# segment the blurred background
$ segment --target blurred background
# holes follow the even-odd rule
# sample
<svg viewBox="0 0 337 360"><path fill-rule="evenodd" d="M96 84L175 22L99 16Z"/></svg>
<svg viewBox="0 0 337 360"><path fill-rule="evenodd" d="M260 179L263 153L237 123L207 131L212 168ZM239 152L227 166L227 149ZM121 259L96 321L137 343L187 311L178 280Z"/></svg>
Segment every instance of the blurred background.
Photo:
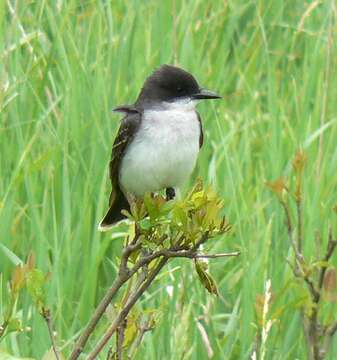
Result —
<svg viewBox="0 0 337 360"><path fill-rule="evenodd" d="M95 306L114 277L125 229L119 227L111 233L98 233L97 225L106 208L109 191L108 166L112 143L121 118L110 110L117 105L134 102L145 78L162 63L176 64L193 73L202 85L223 95L223 100L200 104L199 108L203 121L205 140L194 175L186 189L200 176L225 199L227 218L233 226L232 235L212 241L212 253L238 249L242 251L240 258L210 261L210 270L219 284L220 297L210 296L194 277L192 262L175 260L164 271L142 299L137 309L149 311L156 309L156 329L146 334L136 359L249 359L259 341L261 330L261 300L267 279L271 280L273 299L270 317L273 321L265 346L267 359L306 359L306 350L299 309L308 298L308 292L295 281L286 260L291 253L282 210L265 183L283 177L293 182L291 163L297 150L301 147L307 156L303 188L304 252L311 260L325 241L329 225L336 225L336 214L331 210L337 202L337 88L336 1L267 0L203 1L74 0L30 1L1 0L0 5L0 268L1 303L5 303L10 275L16 263L34 251L38 268L52 275L46 287L48 303L52 309L58 341L66 355L70 349L69 345L88 320ZM6 337L0 344L0 349L19 357L42 358L50 344L44 321L33 308L29 297L25 292L15 307L25 331ZM323 310L326 321L337 311L336 302L330 301ZM328 358L337 359L337 337Z"/></svg>

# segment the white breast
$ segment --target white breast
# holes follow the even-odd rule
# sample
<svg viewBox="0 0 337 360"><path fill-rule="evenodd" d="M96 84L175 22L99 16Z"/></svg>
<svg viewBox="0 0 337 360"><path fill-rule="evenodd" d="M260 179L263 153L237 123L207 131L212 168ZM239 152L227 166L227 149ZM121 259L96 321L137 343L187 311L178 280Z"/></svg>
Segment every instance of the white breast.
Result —
<svg viewBox="0 0 337 360"><path fill-rule="evenodd" d="M188 179L195 166L199 149L200 125L194 107L186 107L181 110L176 108L168 108L161 110L148 110L144 112L142 122L135 138L127 149L121 164L119 180L123 190L131 193L137 196L141 196L146 192L154 192L169 187L179 187L182 183Z"/></svg>

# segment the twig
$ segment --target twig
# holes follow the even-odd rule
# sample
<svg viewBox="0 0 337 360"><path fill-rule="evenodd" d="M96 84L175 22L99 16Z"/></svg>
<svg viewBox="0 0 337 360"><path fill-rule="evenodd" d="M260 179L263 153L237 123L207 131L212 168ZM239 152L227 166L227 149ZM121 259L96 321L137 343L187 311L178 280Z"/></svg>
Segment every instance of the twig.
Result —
<svg viewBox="0 0 337 360"><path fill-rule="evenodd" d="M105 295L100 303L96 309L91 319L82 334L77 341L73 350L68 360L76 360L81 353L91 334L94 330L98 322L104 313L114 296L126 280L119 275L111 287Z"/></svg>
<svg viewBox="0 0 337 360"><path fill-rule="evenodd" d="M128 268L127 263L131 254L141 248L142 244L140 240L140 232L136 230L136 235L130 244L126 245L123 251L117 277L108 291L105 295L96 309L93 315L82 334L77 341L71 354L68 360L77 360L88 340L105 311L115 295L124 284L141 269L144 268L153 261L158 258L162 257L166 263L169 258L182 257L194 259L199 258L217 258L233 256L238 256L240 252L223 253L207 255L197 253L198 248L209 239L209 232L204 233L192 248L182 245L184 238L183 236L178 237L170 249L162 249L141 257L132 268ZM134 293L127 301L123 309L110 327L105 336L93 351L92 354L98 353L103 347L111 336L116 330L116 326L119 326L119 322L127 315L131 308L141 295L152 282L153 271L150 275L145 275L138 284ZM133 297L139 293L141 294L137 297Z"/></svg>
<svg viewBox="0 0 337 360"><path fill-rule="evenodd" d="M325 336L324 343L322 351L323 351L323 355L327 354L331 346L332 339L335 334L337 330L337 321L327 328L324 334Z"/></svg>
<svg viewBox="0 0 337 360"><path fill-rule="evenodd" d="M146 332L150 331L153 329L153 325L151 325L151 324L153 320L153 316L150 316L147 322L139 328L139 333L136 340L135 341L131 346L132 346L130 349L128 354L130 359L133 359L136 353L137 349L141 343Z"/></svg>
<svg viewBox="0 0 337 360"><path fill-rule="evenodd" d="M293 247L295 254L296 258L301 262L303 261L303 257L301 253L299 251L296 243L293 237L293 227L291 219L291 217L288 205L287 204L284 200L280 200L280 203L284 210L285 215L286 219L286 225L289 239L292 247Z"/></svg>
<svg viewBox="0 0 337 360"><path fill-rule="evenodd" d="M167 262L169 258L163 257L158 264L152 271L147 278L147 279L137 291L131 295L127 303L117 316L111 325L96 346L88 356L86 360L93 360L97 358L97 356L104 347L114 333L121 322L126 317L133 306L144 292L145 292L152 282L157 275Z"/></svg>
<svg viewBox="0 0 337 360"><path fill-rule="evenodd" d="M125 318L117 329L116 338L116 359L119 360L123 360L123 345L124 341L125 331L127 324L127 318Z"/></svg>
<svg viewBox="0 0 337 360"><path fill-rule="evenodd" d="M92 317L84 331L76 343L74 349L69 358L69 360L76 360L82 351L90 336L108 306L115 295L124 283L132 277L138 270L147 265L155 259L163 256L167 258L182 257L194 259L195 258L216 258L234 256L240 255L240 252L223 253L209 255L197 254L196 252L199 246L207 240L208 233L204 235L191 250L177 250L182 247L177 244L169 249L163 249L148 255L144 256L130 269L127 268L127 261L132 252L140 248L141 243L135 243L128 245L123 252L118 276L96 309ZM178 239L180 243L183 239Z"/></svg>
<svg viewBox="0 0 337 360"><path fill-rule="evenodd" d="M323 261L326 262L330 259L337 245L337 240L334 240L333 237L332 233L332 229L330 227L329 232L328 239L328 243L326 253L324 257ZM322 289L325 275L327 267L326 266L322 266L321 269L319 276L318 285L319 285L319 289Z"/></svg>
<svg viewBox="0 0 337 360"><path fill-rule="evenodd" d="M52 348L55 355L56 360L60 360L59 354L58 352L54 334L52 321L50 309L46 308L43 307L42 310L41 314L42 316L45 320L47 325L49 336L51 340Z"/></svg>
<svg viewBox="0 0 337 360"><path fill-rule="evenodd" d="M114 356L115 356L115 352L113 352L113 349L111 345L110 347L107 354L106 360L113 360Z"/></svg>
<svg viewBox="0 0 337 360"><path fill-rule="evenodd" d="M284 210L286 218L286 224L289 238L292 244L293 242L293 229L290 213L288 206L284 200L280 200L280 203Z"/></svg>
<svg viewBox="0 0 337 360"><path fill-rule="evenodd" d="M327 333L330 337L334 336L337 331L337 321L334 323L328 328Z"/></svg>
<svg viewBox="0 0 337 360"><path fill-rule="evenodd" d="M299 253L301 253L302 249L302 242L303 244L302 235L302 209L301 198L301 194L298 194L297 198L296 199L297 219L297 248Z"/></svg>
<svg viewBox="0 0 337 360"><path fill-rule="evenodd" d="M106 309L115 295L124 283L130 278L138 271L140 267L144 266L143 262L141 261L138 262L131 271L127 267L127 263L128 259L133 251L137 250L141 245L140 243L136 244L134 243L129 244L131 245L127 245L123 252L119 269L118 276L99 304L90 320L82 334L77 341L73 350L68 360L76 360L81 353L90 336L94 330L98 322L104 313Z"/></svg>
<svg viewBox="0 0 337 360"><path fill-rule="evenodd" d="M240 255L240 251L236 251L236 252L225 253L209 254L196 254L193 256L190 257L196 259L198 258L211 259L227 257L233 257L238 256ZM189 257L188 255L187 257Z"/></svg>

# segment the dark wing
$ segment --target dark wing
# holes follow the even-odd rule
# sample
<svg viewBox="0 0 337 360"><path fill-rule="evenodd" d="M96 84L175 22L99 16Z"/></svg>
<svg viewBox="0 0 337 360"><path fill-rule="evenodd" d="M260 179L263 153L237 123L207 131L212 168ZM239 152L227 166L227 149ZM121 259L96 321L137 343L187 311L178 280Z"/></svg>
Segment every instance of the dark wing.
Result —
<svg viewBox="0 0 337 360"><path fill-rule="evenodd" d="M115 200L116 192L119 188L118 182L119 174L119 169L122 158L128 146L133 139L139 127L142 117L141 113L135 110L127 111L122 110L127 114L122 121L117 135L114 142L112 149L111 160L109 166L109 170L112 187L112 191L110 195L109 204L111 206Z"/></svg>
<svg viewBox="0 0 337 360"><path fill-rule="evenodd" d="M199 144L200 149L202 147L203 143L203 137L204 139L203 132L202 123L201 118L198 112L196 112L197 114L198 119L200 128Z"/></svg>

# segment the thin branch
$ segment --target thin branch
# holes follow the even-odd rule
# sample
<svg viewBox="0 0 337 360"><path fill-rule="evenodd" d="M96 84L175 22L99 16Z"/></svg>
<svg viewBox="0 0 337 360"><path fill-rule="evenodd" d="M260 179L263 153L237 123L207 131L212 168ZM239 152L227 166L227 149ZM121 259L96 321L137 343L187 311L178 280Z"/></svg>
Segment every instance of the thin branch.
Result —
<svg viewBox="0 0 337 360"><path fill-rule="evenodd" d="M315 287L315 286L311 278L307 275L305 273L300 262L298 261L296 262L296 266L293 266L289 260L287 259L286 261L291 268L293 272L293 274L297 277L301 276L307 285L309 291L311 296L314 303L317 303L317 299L320 297L319 292Z"/></svg>
<svg viewBox="0 0 337 360"><path fill-rule="evenodd" d="M137 250L141 245L141 243L136 243L139 237L131 243L132 244L127 245L123 251L118 276L99 304L90 320L82 334L77 341L73 350L68 360L76 360L82 352L84 347L95 328L98 322L102 316L115 295L125 282L130 278L145 264L143 261L139 261L134 267L131 272L127 267L127 263L128 259L133 251Z"/></svg>
<svg viewBox="0 0 337 360"><path fill-rule="evenodd" d="M325 353L326 355L331 347L332 338L333 338L337 331L337 321L334 322L334 323L327 328L324 334L325 335L325 339L323 347L324 354Z"/></svg>
<svg viewBox="0 0 337 360"><path fill-rule="evenodd" d="M328 328L326 334L327 332L328 336L333 337L337 331L337 321L334 323Z"/></svg>
<svg viewBox="0 0 337 360"><path fill-rule="evenodd" d="M286 225L289 239L292 247L293 247L295 254L296 257L300 263L303 262L303 256L299 251L298 247L294 239L293 234L293 227L289 208L287 204L284 200L280 200L281 206L283 207L286 219Z"/></svg>
<svg viewBox="0 0 337 360"><path fill-rule="evenodd" d="M130 349L128 353L130 359L133 359L136 353L137 349L141 343L146 332L153 330L154 326L152 325L151 324L153 320L153 314L151 317L151 314L148 320L147 320L145 324L140 326L139 331L139 333L136 339L131 345Z"/></svg>
<svg viewBox="0 0 337 360"><path fill-rule="evenodd" d="M302 236L302 211L301 196L299 193L298 196L296 199L297 218L297 248L299 253L301 253L302 249L302 245L303 241Z"/></svg>
<svg viewBox="0 0 337 360"><path fill-rule="evenodd" d="M120 288L125 282L126 280L119 275L111 287L107 292L96 309L93 315L84 331L77 341L73 350L68 360L76 360L82 352L84 347L95 328L98 322L104 313L106 309L117 292Z"/></svg>
<svg viewBox="0 0 337 360"><path fill-rule="evenodd" d="M227 257L235 257L240 255L241 253L240 251L236 251L236 252L225 253L209 254L197 254L193 257L196 258L200 258L211 259Z"/></svg>
<svg viewBox="0 0 337 360"><path fill-rule="evenodd" d="M292 244L293 242L293 228L290 213L289 208L285 201L284 200L280 200L280 202L284 210L286 218L286 224L289 238L291 242Z"/></svg>
<svg viewBox="0 0 337 360"><path fill-rule="evenodd" d="M197 255L196 250L192 249L192 250L177 251L163 250L161 254L169 258L181 257L193 259L203 258L206 259L211 259L227 257L239 256L240 252L239 251L227 253L209 254L198 254Z"/></svg>
<svg viewBox="0 0 337 360"><path fill-rule="evenodd" d="M328 243L326 253L324 257L323 261L328 262L331 257L337 245L337 240L334 240L333 237L332 233L332 229L330 227L329 232L328 239ZM318 285L320 290L322 289L325 275L327 268L326 266L322 266L320 272L319 276Z"/></svg>
<svg viewBox="0 0 337 360"><path fill-rule="evenodd" d="M106 360L113 360L113 359L115 355L115 351L114 353L113 349L111 345L110 347L107 354Z"/></svg>
<svg viewBox="0 0 337 360"><path fill-rule="evenodd" d="M147 279L137 291L131 295L127 303L117 316L111 325L96 346L88 356L86 360L94 360L104 347L114 333L121 322L126 317L133 306L141 296L147 289L163 267L164 267L169 258L163 257L158 264L152 271L147 278Z"/></svg>
<svg viewBox="0 0 337 360"><path fill-rule="evenodd" d="M123 360L123 346L125 334L125 332L127 324L127 318L125 318L117 329L116 338L116 359L119 360Z"/></svg>
<svg viewBox="0 0 337 360"><path fill-rule="evenodd" d="M60 360L60 357L58 352L54 334L53 326L50 309L46 308L42 308L42 316L45 320L47 325L49 336L51 340L52 348L55 355L56 360Z"/></svg>
<svg viewBox="0 0 337 360"><path fill-rule="evenodd" d="M122 256L119 270L119 274L123 276L127 274L129 270L128 271L127 264L128 260L131 254L135 251L139 249L140 249L141 245L142 245L141 242L137 242L139 243L132 243L128 245L124 248Z"/></svg>
<svg viewBox="0 0 337 360"><path fill-rule="evenodd" d="M146 266L159 257L169 258L182 257L194 259L197 258L216 258L234 256L238 256L241 252L224 253L207 255L197 254L198 248L210 237L207 231L193 247L192 249L185 250L186 246L179 245L183 242L183 238L179 238L173 246L169 249L162 249L148 255L142 256L130 270L127 266L127 263L130 256L133 252L141 248L140 236L138 233L130 244L125 247L122 254L121 261L119 269L118 276L99 304L84 331L77 341L73 350L68 360L77 360L88 340L105 311L115 295L124 284L143 267Z"/></svg>

